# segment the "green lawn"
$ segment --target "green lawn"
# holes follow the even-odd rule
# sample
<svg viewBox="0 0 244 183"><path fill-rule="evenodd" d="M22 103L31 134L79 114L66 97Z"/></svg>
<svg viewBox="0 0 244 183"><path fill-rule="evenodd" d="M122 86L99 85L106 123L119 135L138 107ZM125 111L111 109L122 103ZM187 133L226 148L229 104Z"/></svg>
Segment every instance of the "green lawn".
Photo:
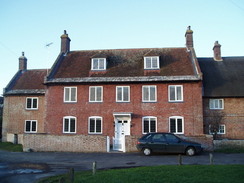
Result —
<svg viewBox="0 0 244 183"><path fill-rule="evenodd" d="M10 151L15 152L23 152L23 148L21 144L16 144L16 145L10 142L0 142L0 150Z"/></svg>
<svg viewBox="0 0 244 183"><path fill-rule="evenodd" d="M163 166L145 167L134 168L122 169L118 169L99 171L93 176L91 171L87 171L75 172L75 183L138 183L174 183L179 183L183 182L186 183L190 182L199 183L234 183L239 183L244 182L244 165L181 165L183 166L175 165L161 165ZM40 183L58 183L61 177L67 177L67 174L64 175L54 176L39 182Z"/></svg>

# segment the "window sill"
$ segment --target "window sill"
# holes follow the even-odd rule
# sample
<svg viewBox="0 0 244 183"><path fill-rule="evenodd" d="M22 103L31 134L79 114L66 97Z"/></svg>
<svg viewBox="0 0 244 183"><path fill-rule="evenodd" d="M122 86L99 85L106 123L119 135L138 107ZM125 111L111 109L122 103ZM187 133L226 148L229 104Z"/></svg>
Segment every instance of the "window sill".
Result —
<svg viewBox="0 0 244 183"><path fill-rule="evenodd" d="M35 109L26 108L25 110L30 111L37 111L38 109L39 108Z"/></svg>
<svg viewBox="0 0 244 183"><path fill-rule="evenodd" d="M170 103L184 103L184 101L167 101Z"/></svg>

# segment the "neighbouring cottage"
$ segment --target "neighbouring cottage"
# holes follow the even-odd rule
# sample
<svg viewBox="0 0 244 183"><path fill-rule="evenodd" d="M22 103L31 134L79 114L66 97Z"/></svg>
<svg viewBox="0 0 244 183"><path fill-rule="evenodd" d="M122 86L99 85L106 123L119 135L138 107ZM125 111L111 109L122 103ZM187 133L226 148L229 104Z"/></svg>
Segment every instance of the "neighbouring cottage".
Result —
<svg viewBox="0 0 244 183"><path fill-rule="evenodd" d="M202 143L206 149L212 149L212 135L204 135L203 122L202 83L202 75L193 46L193 32L189 26L185 34L186 40L186 47L178 48L157 48L123 49L95 50L70 51L70 39L65 31L61 38L61 52L47 75L47 70L27 70L26 65L27 60L24 56L20 57L19 64L23 65L6 88L4 93L6 105L4 111L3 140L9 141L17 134L26 151L28 148L38 151L107 152L111 144L114 150L126 152L134 151L138 137L149 132L171 132L186 138Z"/></svg>
<svg viewBox="0 0 244 183"><path fill-rule="evenodd" d="M236 57L222 57L220 47L222 46L216 41L213 48L214 57L210 58L198 58L199 63L203 74L203 105L204 113L203 111L204 123L204 132L207 134L212 133L209 128L211 124L211 120L216 120L221 115L223 116L223 120L219 121L219 129L217 139L244 139L244 110L243 112L244 106L244 56Z"/></svg>

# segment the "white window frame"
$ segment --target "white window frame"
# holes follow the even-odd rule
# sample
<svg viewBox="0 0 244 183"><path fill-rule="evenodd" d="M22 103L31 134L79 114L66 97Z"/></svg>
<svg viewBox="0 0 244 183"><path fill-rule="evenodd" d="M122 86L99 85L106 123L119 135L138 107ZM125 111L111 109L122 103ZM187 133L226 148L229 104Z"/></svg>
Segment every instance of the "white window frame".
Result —
<svg viewBox="0 0 244 183"><path fill-rule="evenodd" d="M153 133L153 132L157 132L157 117L153 116L146 116L142 118L142 134ZM145 118L149 118L149 128L148 132L145 131L144 126L144 122ZM152 131L151 126L151 119L155 119L155 131Z"/></svg>
<svg viewBox="0 0 244 183"><path fill-rule="evenodd" d="M130 102L130 86L116 86L116 102ZM125 88L129 89L128 90L128 100L123 99L126 97L124 97L125 89ZM121 95L121 99L119 99L119 95L118 92L119 88L122 88Z"/></svg>
<svg viewBox="0 0 244 183"><path fill-rule="evenodd" d="M92 58L91 70L106 70L106 58ZM96 59L98 62L96 69L95 67L94 69L95 65L94 63L95 61ZM103 62L103 64L99 64L101 63L102 60Z"/></svg>
<svg viewBox="0 0 244 183"><path fill-rule="evenodd" d="M218 134L225 134L226 132L226 128L225 124L221 124L219 125L219 129L217 133ZM213 134L210 129L211 129L211 125L209 125L209 134ZM223 130L225 132L220 132Z"/></svg>
<svg viewBox="0 0 244 183"><path fill-rule="evenodd" d="M27 133L37 133L38 123L38 121L36 120L25 120L25 125L24 129L25 127L24 132ZM26 126L28 121L30 121L30 131L26 131ZM32 129L32 128L34 121L36 123L36 127L34 132Z"/></svg>
<svg viewBox="0 0 244 183"><path fill-rule="evenodd" d="M91 134L102 134L103 124L103 122L102 117L98 116L91 116L90 118L89 116L88 123L88 133ZM90 126L90 124L91 126L90 121L92 118L95 119L94 132L91 132L91 130ZM97 119L100 119L101 123L101 132L97 132Z"/></svg>
<svg viewBox="0 0 244 183"><path fill-rule="evenodd" d="M26 110L37 110L38 108L38 97L27 97L26 100ZM28 100L31 100L31 105L29 108L28 105ZM36 100L36 107L34 107L34 100Z"/></svg>
<svg viewBox="0 0 244 183"><path fill-rule="evenodd" d="M77 102L77 87L64 87L64 92L63 101L66 103L72 103ZM72 97L72 91L71 93L72 89L75 89L75 97L74 95L75 99L73 101ZM69 92L69 94L68 99L66 99L66 88Z"/></svg>
<svg viewBox="0 0 244 183"><path fill-rule="evenodd" d="M159 56L147 56L145 57L144 58L144 69L159 69L160 68L159 65ZM156 57L156 66L153 66L153 59L155 59ZM148 60L150 60L149 63L150 61L149 67L147 63Z"/></svg>
<svg viewBox="0 0 244 183"><path fill-rule="evenodd" d="M209 108L212 109L224 109L224 99L209 99ZM221 106L222 104L222 108Z"/></svg>
<svg viewBox="0 0 244 183"><path fill-rule="evenodd" d="M103 102L103 86L90 86L89 89L89 102ZM101 88L101 100L98 100L98 94L97 89L100 88ZM95 88L95 94L94 92L95 98L95 100L93 100L91 99L92 93L91 93L93 88Z"/></svg>
<svg viewBox="0 0 244 183"><path fill-rule="evenodd" d="M157 86L155 85L145 85L143 86L142 87L142 101L145 102L157 102ZM151 98L151 92L150 88L153 87L155 88L155 99L154 100L149 98ZM144 89L147 88L148 89L148 93L149 99L145 99L145 94Z"/></svg>
<svg viewBox="0 0 244 183"><path fill-rule="evenodd" d="M77 127L76 126L77 122L76 117L72 116L67 116L63 117L63 133L71 133L75 134L76 133L76 129ZM75 131L73 132L71 132L71 119L74 119L75 121ZM70 120L68 122L68 129L66 132L65 125L65 121L66 119Z"/></svg>
<svg viewBox="0 0 244 183"><path fill-rule="evenodd" d="M179 134L184 134L184 117L180 116L173 116L169 117L169 130L170 133ZM176 127L175 132L172 132L171 125L171 120L170 122L171 119L175 119L176 124L175 125L175 129ZM178 119L181 119L182 121L182 132L179 131L178 126Z"/></svg>
<svg viewBox="0 0 244 183"><path fill-rule="evenodd" d="M169 85L168 88L168 96L169 102L183 102L183 85ZM171 88L174 87L174 99L171 99ZM178 95L178 89L176 88L180 88L180 98Z"/></svg>

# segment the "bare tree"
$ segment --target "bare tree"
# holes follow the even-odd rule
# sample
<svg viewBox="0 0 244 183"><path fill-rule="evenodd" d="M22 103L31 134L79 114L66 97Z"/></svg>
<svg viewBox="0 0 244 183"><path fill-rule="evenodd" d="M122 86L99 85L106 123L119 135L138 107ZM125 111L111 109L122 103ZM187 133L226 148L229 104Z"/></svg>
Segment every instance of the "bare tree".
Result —
<svg viewBox="0 0 244 183"><path fill-rule="evenodd" d="M213 138L216 139L217 137L218 131L219 133L220 124L224 122L225 118L225 113L219 110L211 110L209 113L208 123L209 127L209 131L213 134Z"/></svg>

